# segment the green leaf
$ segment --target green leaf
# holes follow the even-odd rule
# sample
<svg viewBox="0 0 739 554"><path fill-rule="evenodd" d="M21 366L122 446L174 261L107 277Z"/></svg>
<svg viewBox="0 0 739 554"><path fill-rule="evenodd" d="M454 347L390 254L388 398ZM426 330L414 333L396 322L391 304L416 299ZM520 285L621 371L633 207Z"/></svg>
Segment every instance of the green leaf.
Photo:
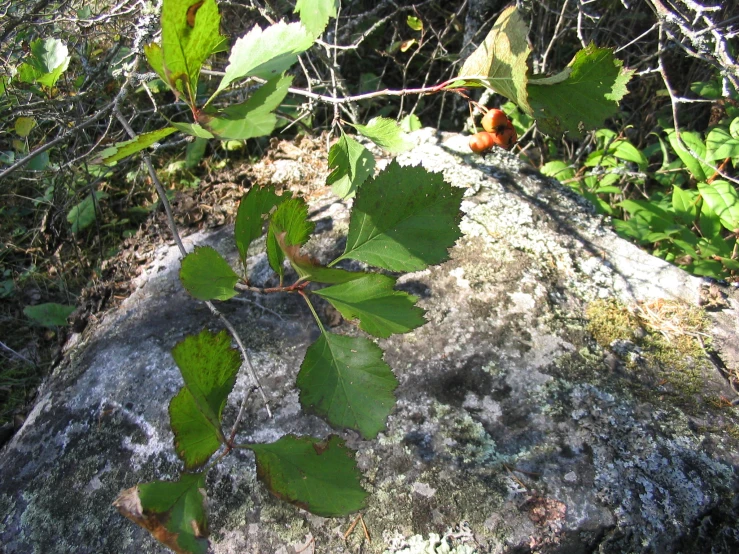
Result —
<svg viewBox="0 0 739 554"><path fill-rule="evenodd" d="M555 160L546 163L538 170L544 175L555 178L561 182L575 178L575 171L573 167L565 162L563 161Z"/></svg>
<svg viewBox="0 0 739 554"><path fill-rule="evenodd" d="M414 114L409 114L400 121L400 127L401 131L408 133L421 129L422 125L420 119Z"/></svg>
<svg viewBox="0 0 739 554"><path fill-rule="evenodd" d="M722 225L731 232L739 232L739 195L735 187L728 182L724 181L716 180L712 184L698 183L698 189L705 203L707 203L719 219Z"/></svg>
<svg viewBox="0 0 739 554"><path fill-rule="evenodd" d="M706 146L698 133L687 131L680 131L680 139L689 149L684 148L679 141L674 129L665 129L669 142L673 149L696 180L700 181L704 181L711 176L712 172L709 168L698 159L689 151L691 150L699 157L705 160L706 156Z"/></svg>
<svg viewBox="0 0 739 554"><path fill-rule="evenodd" d="M302 246L309 238L316 224L307 219L307 206L303 198L291 198L281 203L271 217L267 240L267 251L270 267L282 278L284 271L282 264L285 258L283 251L276 236L281 234L281 240L284 246Z"/></svg>
<svg viewBox="0 0 739 554"><path fill-rule="evenodd" d="M371 153L362 145L342 132L340 139L330 148L328 159L329 169L333 170L327 177L326 184L331 186L335 194L343 199L355 194L357 188L374 172L375 160Z"/></svg>
<svg viewBox="0 0 739 554"><path fill-rule="evenodd" d="M66 326L68 317L75 311L75 306L65 305L54 303L46 303L33 306L26 306L23 311L24 315L39 325L46 327Z"/></svg>
<svg viewBox="0 0 739 554"><path fill-rule="evenodd" d="M148 147L177 131L176 127L167 127L165 128L139 135L134 139L117 143L113 146L105 149L98 156L94 163L103 163L107 165L112 165L123 159Z"/></svg>
<svg viewBox="0 0 739 554"><path fill-rule="evenodd" d="M312 35L317 38L323 33L328 23L330 18L336 18L339 5L339 0L297 0L294 13L299 13L301 22Z"/></svg>
<svg viewBox="0 0 739 554"><path fill-rule="evenodd" d="M257 89L245 102L239 104L231 105L211 119L209 114L201 116L204 126L220 139L229 139L242 140L271 134L277 123L277 116L271 112L277 108L286 96L293 77L276 77Z"/></svg>
<svg viewBox="0 0 739 554"><path fill-rule="evenodd" d="M242 198L237 213L234 230L236 242L242 264L245 270L248 249L251 243L262 235L264 220L264 216L281 203L289 198L289 195L277 196L274 185L266 187L252 187Z"/></svg>
<svg viewBox="0 0 739 554"><path fill-rule="evenodd" d="M196 247L194 251L183 258L180 271L180 278L187 291L194 297L200 300L227 300L238 294L233 288L240 278L233 270L225 259L212 247L206 246L204 247Z"/></svg>
<svg viewBox="0 0 739 554"><path fill-rule="evenodd" d="M186 470L202 466L225 440L221 427L221 418L228 396L233 388L241 362L239 352L230 346L231 338L225 330L216 335L206 329L199 334L188 336L174 347L172 353L186 384L171 401L169 407L170 419L175 438L175 448L179 457L185 462Z"/></svg>
<svg viewBox="0 0 739 554"><path fill-rule="evenodd" d="M186 150L186 167L189 169L193 169L197 167L203 159L208 142L208 140L203 138L196 138L193 142L189 143Z"/></svg>
<svg viewBox="0 0 739 554"><path fill-rule="evenodd" d="M382 117L375 117L369 121L367 125L357 124L353 125L359 133L373 141L376 144L391 153L398 154L413 148L413 143L409 141L405 133L403 133L399 126L393 119Z"/></svg>
<svg viewBox="0 0 739 554"><path fill-rule="evenodd" d="M660 208L654 203L648 201L634 200L624 200L618 204L633 217L642 220L648 224L651 230L659 232L665 232L671 229L675 223L672 214Z"/></svg>
<svg viewBox="0 0 739 554"><path fill-rule="evenodd" d="M281 74L296 62L298 54L308 49L314 43L314 38L306 28L300 23L287 24L282 21L263 30L257 25L246 35L238 39L232 48L225 74L213 97L234 81L249 76L254 76L266 79L271 79Z"/></svg>
<svg viewBox="0 0 739 554"><path fill-rule="evenodd" d="M592 44L579 51L568 66L569 72L566 79L553 85L546 85L539 81L531 80L528 88L529 98L539 129L550 135L561 134L568 132L579 135L587 130L601 127L606 118L616 113L620 99L627 93L626 86L633 72L624 70L622 62L614 57L612 49L598 48Z"/></svg>
<svg viewBox="0 0 739 554"><path fill-rule="evenodd" d="M723 94L721 86L718 81L703 82L699 81L691 83L690 88L692 92L703 98L715 100L722 98Z"/></svg>
<svg viewBox="0 0 739 554"><path fill-rule="evenodd" d="M315 294L326 299L348 320L359 319L361 330L380 338L386 338L394 334L406 333L426 323L423 310L415 306L418 298L401 291L394 290L395 278L380 274L370 274L346 283L336 285L316 291Z"/></svg>
<svg viewBox="0 0 739 554"><path fill-rule="evenodd" d="M712 209L709 203L703 199L699 216L699 228L703 237L709 239L720 238L722 226L719 218Z"/></svg>
<svg viewBox="0 0 739 554"><path fill-rule="evenodd" d="M407 25L414 31L423 31L423 21L417 17L412 15L408 15L406 21Z"/></svg>
<svg viewBox="0 0 739 554"><path fill-rule="evenodd" d="M209 545L207 538L208 530L204 472L194 474L182 474L179 480L174 482L157 481L144 484L122 491L113 504L121 514L148 531L160 542L178 554L207 554Z"/></svg>
<svg viewBox="0 0 739 554"><path fill-rule="evenodd" d="M198 138L209 139L216 138L213 134L198 124L182 123L169 121L170 125L176 129L189 135L194 136Z"/></svg>
<svg viewBox="0 0 739 554"><path fill-rule="evenodd" d="M733 119L729 127L730 135L733 139L739 139L739 117Z"/></svg>
<svg viewBox="0 0 739 554"><path fill-rule="evenodd" d="M503 11L482 43L465 62L459 74L460 78L474 78L481 81L483 85L515 102L524 112L531 114L532 110L528 100L527 88L527 74L528 70L527 59L531 51L528 45L528 26L514 4Z"/></svg>
<svg viewBox="0 0 739 554"><path fill-rule="evenodd" d="M345 515L363 509L368 493L360 486L360 476L352 451L345 447L344 442L334 434L323 441L312 437L300 437L288 435L271 444L256 444L248 446L255 453L258 477L268 488L272 494L283 500L323 517L333 517Z"/></svg>
<svg viewBox="0 0 739 554"><path fill-rule="evenodd" d="M17 135L23 138L28 136L33 128L36 126L36 120L32 117L18 117L15 122L15 131Z"/></svg>
<svg viewBox="0 0 739 554"><path fill-rule="evenodd" d="M697 214L696 200L697 194L694 190L684 190L677 186L673 186L672 205L674 212L682 223L688 225L692 223L695 219Z"/></svg>
<svg viewBox="0 0 739 554"><path fill-rule="evenodd" d="M724 127L715 127L711 129L706 137L706 161L721 160L728 158L735 158L739 157L739 140L731 136L728 130Z"/></svg>
<svg viewBox="0 0 739 554"><path fill-rule="evenodd" d="M309 347L297 378L301 404L306 410L310 410L327 419L334 426L351 428L359 431L365 439L374 438L384 428L386 419L395 404L394 390L399 383L387 364L382 360L383 352L374 342L362 337L350 337L324 332L314 344Z"/></svg>
<svg viewBox="0 0 739 554"><path fill-rule="evenodd" d="M26 166L28 170L35 171L42 171L46 169L49 165L50 160L48 150L40 153L35 156L28 162Z"/></svg>
<svg viewBox="0 0 739 554"><path fill-rule="evenodd" d="M627 140L617 140L609 146L609 152L617 158L637 164L642 171L646 169L648 164L648 161L642 152L635 147L632 143Z"/></svg>
<svg viewBox="0 0 739 554"><path fill-rule="evenodd" d="M402 167L393 160L377 177L369 179L360 187L353 206L345 251L332 265L342 259L350 258L393 271L416 271L448 259L448 250L461 235L459 224L461 217L460 207L464 189L453 187L445 182L441 174L429 172L422 167Z"/></svg>
<svg viewBox="0 0 739 554"><path fill-rule="evenodd" d="M105 192L99 191L94 191L94 199L92 194L88 194L84 199L73 207L67 214L67 220L71 227L72 234L75 234L91 225L96 220L96 213L95 202L109 197Z"/></svg>
<svg viewBox="0 0 739 554"><path fill-rule="evenodd" d="M54 38L33 40L30 45L30 54L18 69L20 80L29 83L37 82L49 88L54 86L68 66L70 59L67 46L61 40Z"/></svg>
<svg viewBox="0 0 739 554"><path fill-rule="evenodd" d="M164 79L176 93L186 94L186 101L194 107L199 75L204 61L221 46L224 38L220 33L220 16L215 0L164 0L161 15L163 63ZM158 68L153 66L158 73Z"/></svg>
<svg viewBox="0 0 739 554"><path fill-rule="evenodd" d="M164 55L161 45L154 43L144 45L144 52L148 62L152 69L157 73L163 83L164 82L169 87L169 81L164 66Z"/></svg>

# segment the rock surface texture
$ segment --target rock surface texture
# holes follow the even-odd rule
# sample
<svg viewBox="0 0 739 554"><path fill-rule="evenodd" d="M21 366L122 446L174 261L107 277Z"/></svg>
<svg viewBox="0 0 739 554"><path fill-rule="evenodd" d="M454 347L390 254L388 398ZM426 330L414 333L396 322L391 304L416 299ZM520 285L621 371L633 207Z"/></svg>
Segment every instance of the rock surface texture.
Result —
<svg viewBox="0 0 739 554"><path fill-rule="evenodd" d="M618 309L603 299L616 299L628 306L698 305L703 282L617 238L584 203L505 152L477 158L467 154L463 136L440 142L426 129L415 134L420 146L399 158L401 164L422 163L466 191L462 236L447 263L402 277L399 287L420 297L429 324L381 343L400 382L396 406L377 441L362 441L355 433L339 431L356 454L370 500L363 516L371 543L358 525L345 541L344 534L354 518L320 519L272 497L256 479L252 453L238 452L225 458L208 476L213 553L390 552L524 553L739 552L738 502L739 412L720 398L736 398L720 370L737 372L738 304L734 290L708 318L718 351L713 363L701 355L655 356L638 347L639 338L599 345L588 321L597 305ZM185 335L221 325L203 304L189 297L178 281L179 255L174 247L162 250L133 295L78 339L41 393L36 408L0 456L0 550L6 554L82 554L166 552L147 533L119 515L111 504L120 491L141 482L176 477L179 469L168 424L167 403L183 384L170 352ZM326 436L333 432L322 420L301 411L294 383L305 350L318 334L311 316L298 297L271 295L219 304L238 328L270 398L274 417L269 419L257 394L252 396L238 441L273 441L287 433ZM325 262L340 252L348 221L346 204L324 194L311 202L319 233L308 247ZM209 244L235 261L231 228L189 237L186 244ZM251 259L253 283L272 283L265 256L257 253ZM249 379L241 374L226 410L226 422L233 421ZM345 322L336 332L353 331Z"/></svg>

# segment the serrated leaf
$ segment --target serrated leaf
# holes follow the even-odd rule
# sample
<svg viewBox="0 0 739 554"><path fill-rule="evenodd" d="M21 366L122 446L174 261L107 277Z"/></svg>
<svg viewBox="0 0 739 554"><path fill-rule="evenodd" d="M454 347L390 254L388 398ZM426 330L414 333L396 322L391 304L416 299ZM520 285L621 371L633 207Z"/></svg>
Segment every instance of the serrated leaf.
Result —
<svg viewBox="0 0 739 554"><path fill-rule="evenodd" d="M460 207L464 189L453 187L445 181L440 173L429 172L420 166L401 167L396 161L392 161L379 175L366 181L359 190L353 206L345 251L332 265L342 259L350 258L393 271L418 271L430 265L440 263L448 258L448 250L461 235L459 224L461 217Z"/></svg>
<svg viewBox="0 0 739 554"><path fill-rule="evenodd" d="M67 220L71 227L72 234L75 234L91 225L96 220L96 213L95 202L107 198L107 193L100 191L94 191L94 198L92 194L87 194L83 200L71 208L67 215Z"/></svg>
<svg viewBox="0 0 739 554"><path fill-rule="evenodd" d="M183 258L180 271L180 278L187 291L194 297L200 300L228 300L238 293L233 289L240 277L235 273L226 260L212 247L206 246L204 247L196 247L194 251Z"/></svg>
<svg viewBox="0 0 739 554"><path fill-rule="evenodd" d="M299 245L287 246L284 241L285 233L279 233L274 236L279 246L292 265L301 280L330 284L344 283L360 278L366 274L362 272L353 272L342 269L328 268L321 265L319 261L307 254L301 254Z"/></svg>
<svg viewBox="0 0 739 554"><path fill-rule="evenodd" d="M359 133L373 141L376 144L391 153L398 154L413 148L414 145L402 131L397 123L393 119L382 117L375 117L369 121L367 125L355 124L353 125Z"/></svg>
<svg viewBox="0 0 739 554"><path fill-rule="evenodd" d="M299 13L301 22L312 35L317 38L322 34L331 18L336 18L339 5L339 0L297 0L294 11L294 13Z"/></svg>
<svg viewBox="0 0 739 554"><path fill-rule="evenodd" d="M698 183L698 189L705 203L707 203L725 228L732 232L739 230L739 195L734 187L731 183L724 181L716 180L712 184Z"/></svg>
<svg viewBox="0 0 739 554"><path fill-rule="evenodd" d="M148 147L168 136L178 130L174 127L167 127L156 131L140 134L137 138L117 143L113 146L105 149L97 156L96 163L103 163L107 165L112 165L123 159Z"/></svg>
<svg viewBox="0 0 739 554"><path fill-rule="evenodd" d="M527 87L527 75L528 69L527 60L530 50L528 43L528 27L521 14L514 5L505 9L498 18L482 44L465 61L459 74L459 78L483 78L480 83L515 102L524 112L531 114L532 110L528 100Z"/></svg>
<svg viewBox="0 0 739 554"><path fill-rule="evenodd" d="M293 77L276 77L257 89L245 102L233 105L218 113L213 117L207 114L201 117L206 128L220 139L227 139L242 140L271 134L277 123L277 116L271 112L278 107L285 97Z"/></svg>
<svg viewBox="0 0 739 554"><path fill-rule="evenodd" d="M205 474L182 474L179 480L173 482L157 481L139 485L121 492L113 504L121 514L148 531L160 542L178 554L206 554L208 550L208 526L206 509Z"/></svg>
<svg viewBox="0 0 739 554"><path fill-rule="evenodd" d="M32 117L18 117L15 122L15 131L17 135L23 138L28 136L33 128L36 126L36 120Z"/></svg>
<svg viewBox="0 0 739 554"><path fill-rule="evenodd" d="M224 38L220 33L220 16L215 0L164 0L161 16L163 63L164 79L176 93L184 93L189 105L194 105L200 71L205 60L222 46Z"/></svg>
<svg viewBox="0 0 739 554"><path fill-rule="evenodd" d="M726 158L735 158L739 157L739 139L733 138L725 127L715 127L711 129L706 137L706 161L723 160Z"/></svg>
<svg viewBox="0 0 739 554"><path fill-rule="evenodd" d="M346 198L354 195L358 187L374 172L375 160L371 153L361 144L342 132L340 138L330 149L328 158L329 168L333 171L327 176L326 184L331 186L334 193L341 198Z"/></svg>
<svg viewBox="0 0 739 554"><path fill-rule="evenodd" d="M291 66L297 59L298 54L308 49L314 43L314 38L306 28L300 23L287 24L282 21L263 30L257 25L246 35L238 39L232 48L225 74L213 97L234 81L249 76L254 76L269 80L281 74Z"/></svg>
<svg viewBox="0 0 739 554"><path fill-rule="evenodd" d="M687 146L687 150L678 139L677 133L672 129L666 129L665 131L673 150L678 156L696 180L701 181L705 181L712 173L709 167L702 163L698 158L705 159L706 155L706 146L698 133L687 131L680 131L680 140Z"/></svg>
<svg viewBox="0 0 739 554"><path fill-rule="evenodd" d="M538 127L546 134L553 135L566 133L581 134L587 130L601 127L605 119L617 112L619 100L627 93L626 84L631 77L632 72L624 70L622 62L615 57L612 50L607 48L599 48L591 44L584 49L579 51L569 65L570 72L567 79L552 85L546 85L539 81L530 81L528 89L529 98Z"/></svg>
<svg viewBox="0 0 739 554"><path fill-rule="evenodd" d="M409 114L400 121L400 127L402 131L408 133L421 129L422 125L420 119L414 114Z"/></svg>
<svg viewBox="0 0 739 554"><path fill-rule="evenodd" d="M173 348L172 354L186 384L170 402L169 409L171 426L175 437L175 448L179 457L184 461L187 470L203 465L225 440L221 427L221 418L228 396L233 388L241 362L240 354L230 346L230 337L225 330L216 335L206 329L199 334L188 336Z"/></svg>
<svg viewBox="0 0 739 554"><path fill-rule="evenodd" d="M323 441L316 438L287 435L272 444L256 444L248 446L255 453L258 477L274 495L283 500L323 517L337 517L361 510L364 506L368 493L361 487L360 476L352 451L345 447L344 442L334 434Z"/></svg>
<svg viewBox="0 0 739 554"><path fill-rule="evenodd" d="M65 305L54 303L45 303L33 306L26 306L23 311L24 315L39 325L46 327L54 327L67 325L67 319L75 310L75 306Z"/></svg>
<svg viewBox="0 0 739 554"><path fill-rule="evenodd" d="M262 235L264 220L264 216L281 203L289 198L289 195L277 196L275 186L253 187L243 196L238 209L234 229L235 239L243 267L246 271L246 261L248 249L251 243Z"/></svg>
<svg viewBox="0 0 739 554"><path fill-rule="evenodd" d="M302 246L309 238L316 224L307 219L307 206L303 198L291 198L281 203L270 219L270 223L267 240L267 251L270 267L282 278L284 271L282 264L285 258L283 251L276 236L281 234L281 240L285 246Z"/></svg>
<svg viewBox="0 0 739 554"><path fill-rule="evenodd" d="M369 274L346 283L336 285L313 292L326 299L348 320L359 319L361 330L380 338L386 338L394 334L406 333L426 323L423 310L415 306L418 298L401 291L394 290L395 278L380 274Z"/></svg>
<svg viewBox="0 0 739 554"><path fill-rule="evenodd" d="M326 419L334 426L351 428L359 431L365 439L374 438L384 428L386 420L395 403L394 391L398 382L388 365L382 360L383 352L374 342L362 337L349 337L325 332L309 347L297 378L297 386L300 390L300 402L304 409L313 411Z"/></svg>

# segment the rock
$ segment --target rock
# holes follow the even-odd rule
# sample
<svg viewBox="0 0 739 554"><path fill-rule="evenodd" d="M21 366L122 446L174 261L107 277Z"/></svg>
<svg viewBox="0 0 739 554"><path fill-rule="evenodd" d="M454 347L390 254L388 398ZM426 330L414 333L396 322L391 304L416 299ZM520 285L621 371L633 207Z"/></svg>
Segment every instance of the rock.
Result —
<svg viewBox="0 0 739 554"><path fill-rule="evenodd" d="M381 342L400 382L396 406L377 440L363 441L353 432L340 432L356 454L370 498L363 516L371 543L358 524L345 542L343 535L355 517L325 520L273 498L256 479L252 454L240 451L228 456L209 473L208 483L213 553L358 552L398 552L515 553L730 552L739 549L738 507L739 415L720 397L735 398L724 376L698 349L685 355L676 337L660 352L654 330L610 337L600 345L592 322L634 318L622 305L681 310L700 301L701 281L615 237L584 202L504 152L480 158L461 154L466 147L463 136L438 144L429 130L416 133L422 144L399 160L442 171L455 186L467 187L463 233L448 263L401 277L399 287L420 297L430 323L414 332ZM6 554L165 552L145 531L131 524L110 505L121 490L142 482L176 477L179 470L166 408L182 381L169 351L187 334L221 326L204 305L187 296L177 279L179 252L170 248L161 250L123 306L76 336L24 425L3 450L0 463L0 541ZM327 436L333 431L322 420L301 411L294 381L305 350L318 334L308 309L294 296L269 295L218 304L238 328L267 391L274 417L268 420L263 404L252 395L238 441L273 441L287 433ZM320 232L309 246L325 261L338 252L348 223L346 206L324 194L310 206ZM727 290L726 306L710 313L719 348L715 357L727 372L737 372L736 357L722 358L722 345L738 344L736 291ZM186 244L209 244L236 261L230 228L189 236ZM265 285L271 279L263 253L251 257L252 282ZM232 421L249 381L241 374L226 410L226 421ZM610 350L609 343L639 345L637 360ZM344 322L336 331L353 330Z"/></svg>

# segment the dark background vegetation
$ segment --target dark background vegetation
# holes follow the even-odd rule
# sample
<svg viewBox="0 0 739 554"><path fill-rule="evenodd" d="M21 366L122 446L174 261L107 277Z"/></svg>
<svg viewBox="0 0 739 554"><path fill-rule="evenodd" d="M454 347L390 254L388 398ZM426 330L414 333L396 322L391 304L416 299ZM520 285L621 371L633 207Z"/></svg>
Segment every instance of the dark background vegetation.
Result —
<svg viewBox="0 0 739 554"><path fill-rule="evenodd" d="M128 138L115 110L139 133L163 127L165 116L186 121L188 110L157 82L140 56L143 45L156 38L158 9L154 1L8 0L0 2L0 72L10 76L27 55L31 41L55 36L67 44L72 58L68 69L53 89L41 89L12 80L0 98L0 152L14 152L17 160L53 141L48 166L40 171L23 166L7 173L10 161L0 162L0 252L0 440L6 439L19 426L41 380L57 360L70 333L83 330L88 321L126 296L130 278L155 245L170 239L156 195L140 157L134 156L105 173L95 162L96 153L106 146ZM555 72L565 67L576 51L591 42L616 49L617 55L635 74L619 113L606 125L644 149L662 120L671 120L676 113L683 128L701 131L720 118L729 99L698 102L690 83L715 79L722 70L735 80L738 73L731 50L739 23L739 7L735 1L705 3L706 11L696 14L684 1L551 0L519 3L531 21L531 64L535 73ZM465 57L482 41L506 2L474 0L404 2L345 0L337 22L332 22L322 41L347 47L338 50L319 44L300 58L293 86L324 95L350 96L377 90L427 87L454 77ZM336 118L363 123L377 115L399 118L414 112L425 126L461 133L469 124L470 104L458 95L437 94L429 96L383 97L335 106L292 94L281 111L287 124L276 136L300 144L299 135L335 131ZM273 138L250 140L244 146L210 141L204 160L183 166L188 140L176 133L164 141L152 155L176 205L201 202L207 188L211 205L218 203L217 187L208 189L225 171L235 175L277 146ZM292 1L220 1L225 34L234 39L254 26L285 18L294 20ZM532 129L524 135L516 150L537 166L555 158L577 164L594 146L593 136L546 138ZM67 327L47 328L34 325L23 313L24 306L53 302L79 306ZM74 233L67 214L93 192L106 194L94 203L95 222ZM37 125L25 141L18 141L13 125L20 116L35 118ZM728 58L719 55L714 30L729 42ZM409 14L422 19L424 31L414 31L405 23ZM212 70L224 70L227 54L213 59ZM485 95L482 100L489 106L501 105L505 99ZM204 93L218 82L218 77L203 78ZM678 104L665 93L665 78L670 83ZM228 212L210 223L221 224L230 219ZM236 89L230 98L242 98L246 91ZM674 22L670 13L688 24L683 28ZM178 222L186 228L189 220L183 215ZM482 91L471 91L472 98L479 99ZM414 38L408 50L401 46Z"/></svg>

